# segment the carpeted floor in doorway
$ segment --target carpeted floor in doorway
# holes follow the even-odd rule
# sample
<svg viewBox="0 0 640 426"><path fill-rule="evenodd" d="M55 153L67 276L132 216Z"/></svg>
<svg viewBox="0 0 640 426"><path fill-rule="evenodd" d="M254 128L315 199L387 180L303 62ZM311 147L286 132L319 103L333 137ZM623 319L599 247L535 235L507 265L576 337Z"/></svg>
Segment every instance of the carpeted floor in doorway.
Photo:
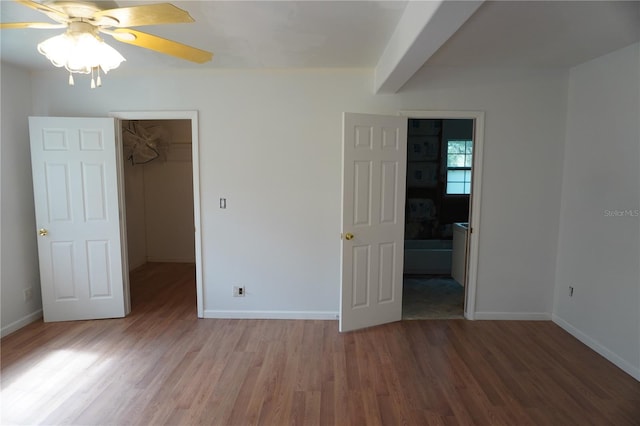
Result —
<svg viewBox="0 0 640 426"><path fill-rule="evenodd" d="M464 288L451 278L443 277L405 277L403 284L403 319L433 319L456 318L463 318L464 302Z"/></svg>

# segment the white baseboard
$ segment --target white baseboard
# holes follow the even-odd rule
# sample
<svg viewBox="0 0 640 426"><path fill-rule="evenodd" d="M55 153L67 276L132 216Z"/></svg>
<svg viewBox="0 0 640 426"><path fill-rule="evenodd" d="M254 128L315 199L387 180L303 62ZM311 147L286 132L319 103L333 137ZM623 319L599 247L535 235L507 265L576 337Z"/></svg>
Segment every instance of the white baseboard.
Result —
<svg viewBox="0 0 640 426"><path fill-rule="evenodd" d="M25 326L42 318L43 313L41 309L25 316L14 322L6 326L1 328L0 333L0 337L4 337L16 331Z"/></svg>
<svg viewBox="0 0 640 426"><path fill-rule="evenodd" d="M547 313L539 312L541 313L535 312L481 312L475 311L473 318L475 320L511 320L534 321L547 321L551 320L551 314Z"/></svg>
<svg viewBox="0 0 640 426"><path fill-rule="evenodd" d="M248 319L285 319L318 320L334 320L338 319L339 312L325 311L243 311L221 310L205 310L203 318ZM474 320L524 320L547 321L551 320L551 315L548 313L523 313L501 312L476 312L474 316Z"/></svg>
<svg viewBox="0 0 640 426"><path fill-rule="evenodd" d="M590 337L566 321L554 314L552 317L552 321L587 346L599 354L625 372L640 382L640 368L631 364L604 346L594 339Z"/></svg>
<svg viewBox="0 0 640 426"><path fill-rule="evenodd" d="M233 319L280 319L303 320L336 320L338 316L338 312L324 311L243 311L221 310L204 310L204 318Z"/></svg>
<svg viewBox="0 0 640 426"><path fill-rule="evenodd" d="M146 262L146 259L145 261L139 262L135 264L129 264L129 272L131 272L147 263Z"/></svg>
<svg viewBox="0 0 640 426"><path fill-rule="evenodd" d="M151 263L195 263L195 259L193 258L163 258L147 257L146 262Z"/></svg>

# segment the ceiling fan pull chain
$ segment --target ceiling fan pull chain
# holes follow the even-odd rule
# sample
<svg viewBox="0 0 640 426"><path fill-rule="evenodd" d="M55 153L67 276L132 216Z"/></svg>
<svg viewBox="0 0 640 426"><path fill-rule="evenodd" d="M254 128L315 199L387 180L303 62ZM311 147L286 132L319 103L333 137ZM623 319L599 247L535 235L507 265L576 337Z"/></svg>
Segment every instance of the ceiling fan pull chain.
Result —
<svg viewBox="0 0 640 426"><path fill-rule="evenodd" d="M74 86L75 83L74 82L73 76L71 72L69 74L69 78L68 83L70 86Z"/></svg>
<svg viewBox="0 0 640 426"><path fill-rule="evenodd" d="M94 72L95 68L92 68L91 71L91 89L95 89L96 87L96 83L94 77Z"/></svg>
<svg viewBox="0 0 640 426"><path fill-rule="evenodd" d="M100 67L97 67L97 78L96 83L97 87L101 87L102 85L102 83L100 73Z"/></svg>

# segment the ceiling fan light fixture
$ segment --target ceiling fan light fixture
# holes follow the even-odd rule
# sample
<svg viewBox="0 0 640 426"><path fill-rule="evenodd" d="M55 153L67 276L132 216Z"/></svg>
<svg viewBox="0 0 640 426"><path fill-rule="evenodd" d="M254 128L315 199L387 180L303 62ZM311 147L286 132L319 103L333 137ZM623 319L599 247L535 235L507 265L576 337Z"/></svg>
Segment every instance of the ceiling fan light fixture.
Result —
<svg viewBox="0 0 640 426"><path fill-rule="evenodd" d="M0 29L18 29L39 28L43 29L66 28L65 34L50 38L39 44L37 50L51 61L55 67L64 67L69 73L69 84L73 86L73 73L88 74L92 72L97 73L94 85L98 88L101 84L100 69L105 73L118 67L125 59L119 52L108 45L100 38L99 33L111 35L117 41L125 43L200 64L211 61L213 53L171 40L129 28L133 27L195 22L188 12L169 3L145 4L104 10L98 3L115 3L113 2L90 2L70 0L15 0L20 4L43 13L57 23L37 22L0 22Z"/></svg>
<svg viewBox="0 0 640 426"><path fill-rule="evenodd" d="M118 51L104 42L94 31L94 27L86 23L79 22L70 24L69 29L63 34L49 38L37 46L39 52L49 59L55 67L64 67L71 73L90 74L94 69L99 68L105 73L118 67L125 59Z"/></svg>

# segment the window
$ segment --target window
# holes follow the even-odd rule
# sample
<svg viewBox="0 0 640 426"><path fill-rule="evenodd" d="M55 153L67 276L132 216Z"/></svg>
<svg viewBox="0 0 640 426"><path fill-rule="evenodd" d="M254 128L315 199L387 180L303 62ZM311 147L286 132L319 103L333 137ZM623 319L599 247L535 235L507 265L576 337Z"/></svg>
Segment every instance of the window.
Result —
<svg viewBox="0 0 640 426"><path fill-rule="evenodd" d="M451 195L459 195L470 194L471 186L472 154L472 148L473 142L469 140L449 140L447 143L447 173L446 194Z"/></svg>

